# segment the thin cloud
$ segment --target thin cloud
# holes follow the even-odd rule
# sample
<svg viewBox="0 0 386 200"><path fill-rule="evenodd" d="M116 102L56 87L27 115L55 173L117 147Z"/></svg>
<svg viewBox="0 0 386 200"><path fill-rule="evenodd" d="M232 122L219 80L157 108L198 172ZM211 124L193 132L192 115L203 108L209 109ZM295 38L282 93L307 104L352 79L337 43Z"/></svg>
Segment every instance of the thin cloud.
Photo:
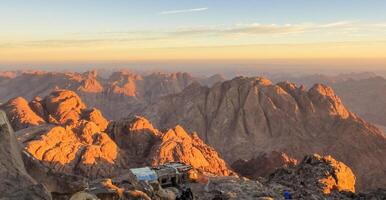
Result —
<svg viewBox="0 0 386 200"><path fill-rule="evenodd" d="M173 10L163 11L158 14L164 15L177 14L187 13L198 12L200 12L205 11L209 9L208 7L203 7L199 8L185 9L177 10Z"/></svg>
<svg viewBox="0 0 386 200"><path fill-rule="evenodd" d="M257 23L247 24L241 24L229 26L216 26L212 27L208 26L206 27L180 28L170 34L174 35L190 36L199 35L262 35L267 35L290 34L295 34L309 32L322 31L326 31L333 30L338 32L362 28L364 27L364 25L348 21L340 21L324 24L307 23L293 24L261 24ZM377 25L380 27L383 25Z"/></svg>
<svg viewBox="0 0 386 200"><path fill-rule="evenodd" d="M106 32L90 33L79 34L70 39L60 38L49 40L40 40L16 42L8 42L0 43L0 48L29 47L89 47L99 45L99 46L118 45L136 46L143 43L146 46L151 46L153 41L162 42L166 44L175 42L178 43L181 39L185 40L188 38L194 39L201 38L221 38L230 37L243 38L254 37L274 36L290 34L311 34L332 33L343 33L358 34L356 30L364 30L368 33L383 33L386 23L364 23L348 21L337 21L328 23L309 23L287 24L261 24L257 23L225 25L204 26L190 27L180 27L173 30L147 30ZM169 13L181 13L181 11L166 11ZM85 38L89 34L93 37Z"/></svg>

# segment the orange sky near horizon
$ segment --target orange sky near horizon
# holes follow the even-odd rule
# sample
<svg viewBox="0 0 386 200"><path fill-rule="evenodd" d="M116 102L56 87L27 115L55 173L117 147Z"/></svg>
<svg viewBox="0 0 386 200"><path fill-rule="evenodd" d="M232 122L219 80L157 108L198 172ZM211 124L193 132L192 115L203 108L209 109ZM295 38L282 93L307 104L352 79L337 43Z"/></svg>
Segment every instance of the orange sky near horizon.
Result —
<svg viewBox="0 0 386 200"><path fill-rule="evenodd" d="M297 44L270 44L248 45L210 46L167 47L153 48L142 48L130 47L123 45L96 45L76 47L49 47L28 47L0 48L0 63L7 63L36 62L54 62L77 61L121 61L144 60L174 60L185 59L194 60L217 59L221 60L234 59L240 60L245 59L337 59L341 58L348 59L356 59L360 58L367 59L382 59L386 58L386 41L380 41L378 42L341 42L319 43Z"/></svg>

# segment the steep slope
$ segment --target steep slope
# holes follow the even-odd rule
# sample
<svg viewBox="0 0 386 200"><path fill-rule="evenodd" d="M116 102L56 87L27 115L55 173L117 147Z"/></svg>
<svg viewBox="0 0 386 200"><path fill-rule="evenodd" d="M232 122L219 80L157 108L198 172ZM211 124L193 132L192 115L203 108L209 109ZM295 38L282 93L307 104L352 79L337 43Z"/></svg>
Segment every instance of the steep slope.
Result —
<svg viewBox="0 0 386 200"><path fill-rule="evenodd" d="M46 200L51 199L51 196L43 185L39 184L32 178L28 174L23 163L21 155L21 150L15 136L4 112L0 110L0 199L31 199L35 200L46 199Z"/></svg>
<svg viewBox="0 0 386 200"><path fill-rule="evenodd" d="M381 108L385 108L386 104L386 95L384 91L386 91L386 79L382 77L372 77L367 79L355 80L352 79L344 81L337 82L331 85L337 93L341 96L343 101L348 108L356 113L365 119L373 123L382 125L386 127L386 110Z"/></svg>
<svg viewBox="0 0 386 200"><path fill-rule="evenodd" d="M386 181L381 177L385 177L386 147L386 138L380 130L360 118L346 109L339 98L330 87L318 84L314 86L308 91L303 88L287 82L283 82L275 85L265 78L247 78L239 77L232 80L217 84L210 88L194 84L185 89L182 93L165 97L158 102L145 109L140 113L162 128L174 126L179 123L190 131L196 131L205 142L212 145L230 164L239 159L250 160L258 153L275 151L283 152L294 158L299 159L309 153L317 153L323 155L331 155L349 165L357 176L359 189L365 189L386 186Z"/></svg>

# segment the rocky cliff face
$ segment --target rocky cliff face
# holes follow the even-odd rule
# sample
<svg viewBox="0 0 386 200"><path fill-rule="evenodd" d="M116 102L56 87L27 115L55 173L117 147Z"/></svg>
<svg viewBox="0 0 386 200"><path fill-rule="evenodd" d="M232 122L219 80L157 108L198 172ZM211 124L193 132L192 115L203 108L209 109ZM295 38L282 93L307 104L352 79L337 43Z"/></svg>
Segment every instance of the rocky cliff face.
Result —
<svg viewBox="0 0 386 200"><path fill-rule="evenodd" d="M5 114L2 110L0 113L0 199L30 199L35 200L42 199L47 200L51 199L51 196L47 190L43 185L38 183L30 176L28 174L26 170L22 159L21 154L20 148L13 131L9 124Z"/></svg>
<svg viewBox="0 0 386 200"><path fill-rule="evenodd" d="M205 87L195 84L189 86L181 93L164 97L158 102L145 109L140 113L162 128L174 126L179 123L190 131L196 131L205 142L211 145L230 163L240 159L249 160L257 154L274 151L283 152L296 159L302 158L306 153L318 153L324 155L330 154L348 164L357 175L358 188L363 189L386 186L386 181L381 178L386 176L385 167L382 163L386 162L386 138L380 130L360 118L346 109L339 98L330 87L318 84L307 90L287 82L272 84L269 80L262 78L246 78L240 77L232 80L217 84L210 88Z"/></svg>
<svg viewBox="0 0 386 200"><path fill-rule="evenodd" d="M54 171L60 173L79 175L90 178L110 177L118 174L132 167L140 167L148 165L155 165L177 161L192 165L197 170L218 175L230 175L231 171L213 148L208 146L195 134L188 134L180 125L163 133L155 128L148 120L142 117L134 117L109 123L103 116L101 112L94 108L88 109L81 99L76 93L66 90L56 90L43 99L35 99L29 103L24 100L22 106L18 107L13 100L3 106L7 108L12 107L8 114L13 120L14 127L28 128L20 130L17 134L20 141L29 155ZM41 123L35 123L35 118L39 118ZM32 110L40 110L36 113Z"/></svg>

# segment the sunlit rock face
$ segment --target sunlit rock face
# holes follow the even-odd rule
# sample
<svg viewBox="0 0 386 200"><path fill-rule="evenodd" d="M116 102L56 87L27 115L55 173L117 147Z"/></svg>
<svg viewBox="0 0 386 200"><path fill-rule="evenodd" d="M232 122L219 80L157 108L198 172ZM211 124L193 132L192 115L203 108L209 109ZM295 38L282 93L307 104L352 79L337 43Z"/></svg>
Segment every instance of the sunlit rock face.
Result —
<svg viewBox="0 0 386 200"><path fill-rule="evenodd" d="M196 133L190 134L185 131L183 127L178 126L163 133L155 128L148 120L142 117L137 116L110 123L108 131L111 136L117 143L120 148L126 152L126 155L140 164L157 165L172 162L182 162L190 165L194 168L202 172L218 175L229 175L233 173L227 166L225 162L213 148L207 145L198 137Z"/></svg>
<svg viewBox="0 0 386 200"><path fill-rule="evenodd" d="M18 98L9 102L4 106L7 108L14 108L9 110L8 115L13 119L13 124L17 129L31 127L31 131L25 131L19 136L19 140L25 148L26 152L56 172L72 174L77 174L91 178L105 177L115 174L118 168L122 167L121 163L123 159L119 156L119 149L113 140L104 132L107 127L108 123L100 111L94 108L89 110L78 95L74 92L66 90L56 90L43 99L36 98L28 104L24 99Z"/></svg>
<svg viewBox="0 0 386 200"><path fill-rule="evenodd" d="M174 129L170 129L163 135L161 139L161 143L155 146L152 157L153 163L151 164L156 165L163 164L169 162L182 162L190 165L194 168L199 170L203 172L208 172L212 174L218 175L222 175L227 176L233 173L231 170L229 170L224 160L220 158L219 154L211 147L207 145L200 139L196 133L194 133L191 135L186 132L182 127L177 125Z"/></svg>
<svg viewBox="0 0 386 200"><path fill-rule="evenodd" d="M61 126L57 126L51 129L46 133L33 139L25 143L25 150L34 157L42 162L47 166L58 172L73 174L77 174L92 178L112 176L119 166L120 158L118 158L119 150L115 143L110 138L106 133L102 132L98 126L93 122L85 121L81 121L76 124L63 127Z"/></svg>
<svg viewBox="0 0 386 200"><path fill-rule="evenodd" d="M307 90L292 83L284 82L273 84L267 79L256 77L250 78L240 77L216 84L209 88L197 84L193 84L186 88L181 93L164 97L157 102L139 112L163 130L180 124L189 132L197 132L204 142L214 147L227 162L231 164L238 160L251 160L261 153L269 153L273 151L282 152L298 160L310 153L317 153L323 155L331 155L347 164L357 176L357 186L360 190L386 186L386 179L380 178L386 176L386 156L386 137L379 129L363 120L346 108L332 89L324 85L319 84Z"/></svg>
<svg viewBox="0 0 386 200"><path fill-rule="evenodd" d="M287 168L283 168L279 170L272 174L269 178L269 182L273 182L281 184L290 186L294 189L305 190L309 190L325 194L329 194L335 191L340 192L340 191L355 192L355 188L356 178L352 171L348 166L343 163L336 160L330 156L320 157L322 156L316 155L306 156L299 165L292 167Z"/></svg>
<svg viewBox="0 0 386 200"><path fill-rule="evenodd" d="M27 101L27 100L21 97L17 97L8 101L3 108L6 112L14 129L18 130L32 126L40 125L41 124L45 123L45 121L42 117L38 115L32 110Z"/></svg>
<svg viewBox="0 0 386 200"><path fill-rule="evenodd" d="M57 123L62 125L70 123L75 123L81 118L81 114L82 110L86 108L86 106L82 101L78 95L74 92L67 90L58 90L53 92L44 99L44 104L47 111L47 117L50 123Z"/></svg>

